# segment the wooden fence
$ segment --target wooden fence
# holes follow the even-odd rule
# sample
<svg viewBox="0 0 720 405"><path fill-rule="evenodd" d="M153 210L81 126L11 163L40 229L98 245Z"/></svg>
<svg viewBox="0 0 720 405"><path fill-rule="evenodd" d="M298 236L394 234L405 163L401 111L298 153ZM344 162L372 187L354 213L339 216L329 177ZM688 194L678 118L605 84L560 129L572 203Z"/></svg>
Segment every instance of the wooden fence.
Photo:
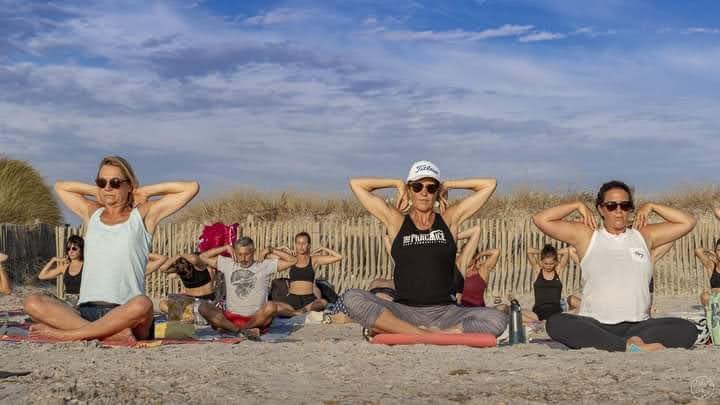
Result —
<svg viewBox="0 0 720 405"><path fill-rule="evenodd" d="M0 224L0 251L9 255L8 261L3 264L10 274L13 283L18 284L26 283L36 278L44 262L56 254L56 239L53 226L41 224L30 226L24 226L5 224Z"/></svg>
<svg viewBox="0 0 720 405"><path fill-rule="evenodd" d="M252 237L258 250L270 246L292 246L294 235L303 230L311 234L313 247L326 246L343 254L344 258L341 262L318 269L318 277L328 279L340 292L350 288L365 288L371 280L378 278L392 278L392 262L383 245L384 227L373 219L362 218L340 221L306 221L262 222L248 218L243 224L242 235ZM482 230L479 249L498 248L502 251L496 270L490 277L488 291L491 296L505 296L509 294L526 294L532 292L532 279L526 252L528 247L541 248L546 242L562 248L557 241L551 240L537 230L531 222L499 219L471 220L465 226L480 225ZM708 287L708 278L704 275L701 264L695 258L693 252L696 247L711 248L716 235L720 235L719 221L699 221L693 232L675 243L673 249L655 265L655 293L659 295L677 295L698 294ZM13 270L17 262L32 257L50 257L52 248L62 255L64 242L70 235L84 233L81 227L56 227L53 236L52 228L42 226L29 229L2 225L0 229L0 250L7 252L13 259L8 267ZM193 224L165 224L158 227L153 239L153 252L169 255L194 251L202 226ZM179 280L157 273L148 277L146 289L149 296L158 297L180 291ZM568 269L563 274L564 294L579 293L581 289L580 270L571 262Z"/></svg>

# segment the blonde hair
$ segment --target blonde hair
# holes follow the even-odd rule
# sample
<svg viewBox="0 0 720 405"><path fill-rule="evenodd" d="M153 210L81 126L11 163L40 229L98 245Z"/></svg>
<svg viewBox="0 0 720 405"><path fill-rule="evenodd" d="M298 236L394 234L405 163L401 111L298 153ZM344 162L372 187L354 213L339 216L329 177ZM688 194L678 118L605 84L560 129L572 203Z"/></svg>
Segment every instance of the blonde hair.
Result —
<svg viewBox="0 0 720 405"><path fill-rule="evenodd" d="M138 179L133 170L132 167L127 160L119 156L111 155L103 158L100 163L96 177L99 177L102 167L107 166L112 166L120 168L124 175L127 179L133 190L139 187L139 183ZM128 202L131 207L133 206L133 195L131 191L128 197Z"/></svg>

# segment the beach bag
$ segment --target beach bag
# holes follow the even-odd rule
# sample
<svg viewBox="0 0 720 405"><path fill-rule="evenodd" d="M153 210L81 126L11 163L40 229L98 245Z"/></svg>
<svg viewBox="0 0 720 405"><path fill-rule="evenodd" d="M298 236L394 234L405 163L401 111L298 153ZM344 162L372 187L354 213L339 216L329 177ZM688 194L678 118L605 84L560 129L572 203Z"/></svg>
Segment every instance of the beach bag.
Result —
<svg viewBox="0 0 720 405"><path fill-rule="evenodd" d="M289 278L277 278L272 280L270 289L269 298L272 301L279 301L284 302L285 297L287 297L289 293Z"/></svg>
<svg viewBox="0 0 720 405"><path fill-rule="evenodd" d="M338 295L333 286L328 280L319 279L315 281L316 286L320 289L322 298L326 300L327 302L332 304L336 303L338 299Z"/></svg>
<svg viewBox="0 0 720 405"><path fill-rule="evenodd" d="M226 225L223 223L218 222L211 225L205 225L199 238L198 243L198 251L203 252L219 247L233 244L238 238L239 223L235 223L231 225ZM226 251L221 254L226 257L231 257Z"/></svg>
<svg viewBox="0 0 720 405"><path fill-rule="evenodd" d="M720 345L720 293L715 292L711 294L708 304L706 308L706 317L707 327L710 333L712 341L714 345Z"/></svg>

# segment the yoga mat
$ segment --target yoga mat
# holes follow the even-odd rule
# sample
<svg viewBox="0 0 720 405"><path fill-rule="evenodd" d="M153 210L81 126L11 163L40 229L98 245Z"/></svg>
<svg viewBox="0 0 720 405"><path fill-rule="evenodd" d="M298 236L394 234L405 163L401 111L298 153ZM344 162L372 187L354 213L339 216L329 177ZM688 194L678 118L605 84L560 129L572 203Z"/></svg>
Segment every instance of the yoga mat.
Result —
<svg viewBox="0 0 720 405"><path fill-rule="evenodd" d="M497 346L496 337L490 334L480 333L464 333L458 334L436 333L419 335L411 334L380 334L373 336L370 342L374 344L397 345L412 345L417 344L440 345L458 345L474 347L493 347Z"/></svg>
<svg viewBox="0 0 720 405"><path fill-rule="evenodd" d="M278 317L274 318L266 333L262 334L260 338L262 342L276 343L286 341L289 335L301 328L302 328L305 323L305 315L299 315L291 318L282 318Z"/></svg>

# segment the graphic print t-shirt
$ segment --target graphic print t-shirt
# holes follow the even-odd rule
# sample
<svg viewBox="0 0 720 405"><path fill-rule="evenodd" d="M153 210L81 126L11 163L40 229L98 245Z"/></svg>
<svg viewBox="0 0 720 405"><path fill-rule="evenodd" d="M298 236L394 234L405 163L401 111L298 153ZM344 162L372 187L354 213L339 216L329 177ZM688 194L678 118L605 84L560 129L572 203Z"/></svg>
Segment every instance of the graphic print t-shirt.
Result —
<svg viewBox="0 0 720 405"><path fill-rule="evenodd" d="M271 279L278 266L278 261L275 259L258 262L254 262L252 266L246 268L235 262L230 258L219 256L217 260L218 270L224 274L226 289L226 306L227 310L233 313L245 316L251 316L263 305L267 302Z"/></svg>

